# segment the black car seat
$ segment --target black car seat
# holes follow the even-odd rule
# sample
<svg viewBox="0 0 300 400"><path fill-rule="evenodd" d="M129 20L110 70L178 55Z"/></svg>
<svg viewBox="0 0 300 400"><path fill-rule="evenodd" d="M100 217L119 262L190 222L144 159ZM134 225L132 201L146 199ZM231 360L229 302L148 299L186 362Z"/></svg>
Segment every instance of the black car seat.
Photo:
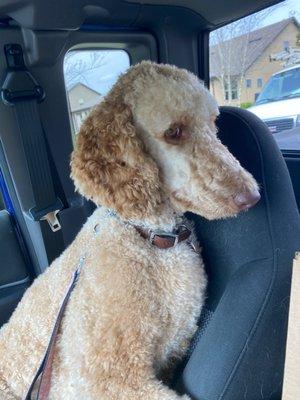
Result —
<svg viewBox="0 0 300 400"><path fill-rule="evenodd" d="M248 111L230 107L222 107L218 122L220 139L240 161L242 165L252 173L261 186L261 200L253 209L234 218L215 221L208 221L200 217L193 215L199 239L203 247L203 253L209 278L208 297L197 335L194 340L190 357L182 373L179 386L195 400L280 400L282 388L292 263L295 252L300 249L300 219L288 171L280 151L264 123Z"/></svg>

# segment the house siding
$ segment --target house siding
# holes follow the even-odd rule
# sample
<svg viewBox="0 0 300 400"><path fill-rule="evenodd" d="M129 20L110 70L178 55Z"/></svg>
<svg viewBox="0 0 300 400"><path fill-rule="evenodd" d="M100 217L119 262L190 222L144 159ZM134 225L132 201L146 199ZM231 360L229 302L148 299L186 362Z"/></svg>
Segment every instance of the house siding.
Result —
<svg viewBox="0 0 300 400"><path fill-rule="evenodd" d="M102 98L100 94L84 85L79 83L72 88L68 92L68 96L72 121L73 129L74 133L78 132L84 119L86 118L93 107L97 104L101 102Z"/></svg>
<svg viewBox="0 0 300 400"><path fill-rule="evenodd" d="M244 81L244 86L241 98L241 102L255 102L255 93L260 93L262 89L257 87L257 78L262 78L263 86L266 84L271 75L283 69L282 61L271 61L270 63L269 56L274 53L277 53L284 50L284 42L287 41L289 42L290 46L295 47L299 30L294 24L289 24L277 37L275 41L268 47L248 70L245 79L252 79L252 87L247 89Z"/></svg>
<svg viewBox="0 0 300 400"><path fill-rule="evenodd" d="M210 80L210 88L211 92L215 97L220 105L230 105L239 106L243 103L253 103L255 100L255 93L259 94L269 79L271 75L283 69L282 61L270 61L269 56L274 53L277 53L284 50L284 42L288 41L290 46L296 47L297 35L300 31L298 27L292 22L283 29L275 39L263 52L248 69L246 72L245 77L241 83L241 94L240 99L231 101L225 101L221 83L219 80L215 78ZM262 78L262 87L257 87L257 79ZM246 88L246 79L251 79L251 87Z"/></svg>
<svg viewBox="0 0 300 400"><path fill-rule="evenodd" d="M85 86L80 84L78 84L68 91L69 100L70 108L72 112L75 111L85 109L85 104L90 103L94 101L96 105L96 103L101 99L101 95Z"/></svg>

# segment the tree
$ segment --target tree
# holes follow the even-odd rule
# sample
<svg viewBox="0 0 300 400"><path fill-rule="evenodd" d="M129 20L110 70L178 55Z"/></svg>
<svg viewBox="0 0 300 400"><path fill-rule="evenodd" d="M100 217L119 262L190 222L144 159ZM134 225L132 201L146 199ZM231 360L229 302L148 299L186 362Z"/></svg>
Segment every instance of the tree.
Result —
<svg viewBox="0 0 300 400"><path fill-rule="evenodd" d="M229 103L236 98L239 99L241 95L241 89L243 85L247 68L247 61L252 52L260 45L259 39L255 44L255 37L250 44L250 37L252 32L262 27L263 21L273 13L279 7L277 5L267 9L236 21L212 32L211 37L211 41L214 63L213 69L215 78L220 82L223 92L223 96Z"/></svg>
<svg viewBox="0 0 300 400"><path fill-rule="evenodd" d="M87 75L92 71L99 68L104 66L107 62L108 51L89 50L85 51L81 50L79 51L71 51L66 54L64 62L64 74L67 88L79 82L87 84Z"/></svg>

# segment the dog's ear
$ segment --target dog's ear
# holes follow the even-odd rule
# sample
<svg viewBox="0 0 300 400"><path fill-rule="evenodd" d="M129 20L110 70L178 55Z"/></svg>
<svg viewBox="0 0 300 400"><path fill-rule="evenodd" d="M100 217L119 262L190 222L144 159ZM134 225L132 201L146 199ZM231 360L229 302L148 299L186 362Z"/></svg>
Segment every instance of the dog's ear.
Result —
<svg viewBox="0 0 300 400"><path fill-rule="evenodd" d="M75 183L76 188L82 195L98 204L116 210L124 219L140 219L153 213L161 203L160 183L158 167L151 157L144 151L143 144L137 135L131 110L128 105L121 101L112 100L108 97L90 114L83 124L77 137L77 142L71 158L71 176Z"/></svg>

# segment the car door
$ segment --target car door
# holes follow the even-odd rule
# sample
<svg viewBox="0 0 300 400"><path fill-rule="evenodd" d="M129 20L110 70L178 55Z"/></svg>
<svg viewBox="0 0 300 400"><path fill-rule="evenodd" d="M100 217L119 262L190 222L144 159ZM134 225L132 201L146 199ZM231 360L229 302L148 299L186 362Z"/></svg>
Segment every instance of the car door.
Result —
<svg viewBox="0 0 300 400"><path fill-rule="evenodd" d="M0 280L0 326L6 322L15 308L31 281L32 276L29 265L30 261L22 235L19 227L14 216L14 211L7 189L1 168L0 168L0 185L1 189L0 196Z"/></svg>

